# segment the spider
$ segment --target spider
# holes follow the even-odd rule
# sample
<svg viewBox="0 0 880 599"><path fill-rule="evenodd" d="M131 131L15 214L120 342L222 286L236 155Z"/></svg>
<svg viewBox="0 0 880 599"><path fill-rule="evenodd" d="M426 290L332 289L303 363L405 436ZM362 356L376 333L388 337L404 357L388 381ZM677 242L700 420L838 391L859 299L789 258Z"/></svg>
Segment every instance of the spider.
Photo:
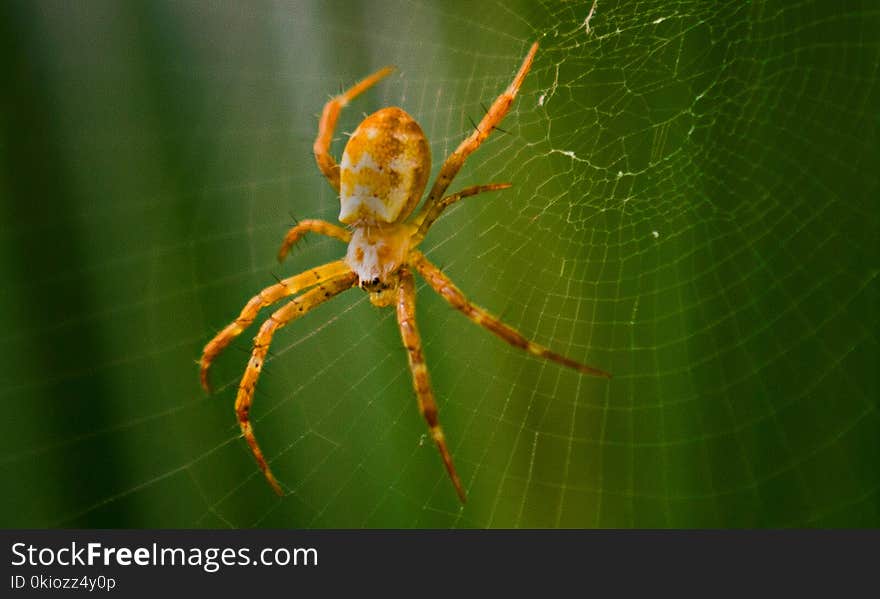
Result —
<svg viewBox="0 0 880 599"><path fill-rule="evenodd" d="M240 428L265 478L279 496L283 493L256 440L249 415L256 385L274 333L320 304L355 286L367 292L373 305L384 308L396 302L397 321L409 363L419 410L425 420L459 499L464 504L466 496L449 451L440 422L416 322L414 270L456 310L511 345L586 374L610 378L610 373L578 362L531 341L481 307L470 302L451 280L416 248L445 208L464 198L510 187L506 182L472 186L448 195L443 195L469 155L478 148L507 113L532 63L539 45L534 42L509 87L500 94L471 133L444 162L422 208L410 218L426 186L430 169L430 151L425 135L417 122L400 107L386 107L365 118L350 137L338 165L328 151L341 108L394 70L386 66L325 103L313 149L318 167L340 197L341 208L339 219L348 229L322 220L303 220L291 228L284 239L277 257L281 262L295 243L307 232L325 235L348 243L346 257L292 276L264 289L248 301L238 318L221 330L204 348L200 363L200 383L210 393L208 372L217 355L257 317L258 311L286 297L304 292L270 315L255 335L251 356L238 388L235 409Z"/></svg>

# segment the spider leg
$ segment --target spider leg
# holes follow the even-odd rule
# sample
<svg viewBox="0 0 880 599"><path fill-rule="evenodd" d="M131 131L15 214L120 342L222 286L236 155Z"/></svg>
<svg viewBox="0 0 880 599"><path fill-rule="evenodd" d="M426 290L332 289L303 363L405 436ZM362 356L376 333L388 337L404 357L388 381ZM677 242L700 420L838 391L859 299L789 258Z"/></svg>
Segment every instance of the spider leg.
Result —
<svg viewBox="0 0 880 599"><path fill-rule="evenodd" d="M333 134L341 109L356 97L393 71L393 67L388 66L368 76L341 94L333 98L325 104L320 120L318 134L313 146L313 151L319 168L334 189L339 193L340 187L340 173L339 166L329 152Z"/></svg>
<svg viewBox="0 0 880 599"><path fill-rule="evenodd" d="M446 160L442 166L426 201L427 211L433 210L432 205L440 201L452 180L461 168L468 156L480 146L506 115L524 79L530 68L539 44L535 42L531 47L514 79L503 93L497 97L473 132L466 138Z"/></svg>
<svg viewBox="0 0 880 599"><path fill-rule="evenodd" d="M284 239L278 254L278 261L280 262L284 260L290 249L296 242L308 232L319 234L334 238L347 243L351 241L351 233L347 230L334 224L322 220L312 219L308 219L299 222L289 230Z"/></svg>
<svg viewBox="0 0 880 599"><path fill-rule="evenodd" d="M454 194L444 197L441 201L428 205L426 204L420 212L413 218L412 223L418 227L417 231L411 238L410 246L414 247L421 242L434 222L439 218L444 210L449 206L464 198L486 192L500 190L509 188L512 185L508 183L497 183L495 184L479 185L466 188Z"/></svg>
<svg viewBox="0 0 880 599"><path fill-rule="evenodd" d="M553 351L528 339L516 330L490 314L484 309L471 303L466 297L439 268L427 260L422 253L414 249L410 254L410 263L421 275L431 287L451 305L470 319L510 344L526 351L533 355L547 359L589 375L611 378L611 373L583 364Z"/></svg>
<svg viewBox="0 0 880 599"><path fill-rule="evenodd" d="M422 349L422 344L416 323L414 277L405 267L401 272L400 284L398 290L397 317L403 343L408 353L408 359L420 412L428 423L430 433L438 448L447 471L461 502L465 504L466 496L450 455L438 417L438 411L430 383L429 376Z"/></svg>
<svg viewBox="0 0 880 599"><path fill-rule="evenodd" d="M261 308L268 306L287 296L292 295L327 280L350 272L350 268L342 260L329 263L282 280L275 284L265 288L249 300L242 310L238 318L225 327L209 342L205 345L200 362L200 380L202 386L207 392L211 391L208 374L211 365L218 354L230 344L233 339L252 323Z"/></svg>
<svg viewBox="0 0 880 599"><path fill-rule="evenodd" d="M274 333L292 321L302 316L318 305L353 286L358 278L352 271L326 280L276 311L264 322L254 340L252 354L240 383L235 404L235 410L242 433L266 479L278 495L283 495L280 486L271 471L256 440L249 416L254 390Z"/></svg>

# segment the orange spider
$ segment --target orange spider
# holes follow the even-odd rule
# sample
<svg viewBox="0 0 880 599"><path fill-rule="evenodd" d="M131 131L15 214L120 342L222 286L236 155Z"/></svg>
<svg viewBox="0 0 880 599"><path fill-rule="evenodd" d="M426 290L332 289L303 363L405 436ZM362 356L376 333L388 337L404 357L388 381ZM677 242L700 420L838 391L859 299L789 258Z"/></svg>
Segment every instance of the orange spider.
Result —
<svg viewBox="0 0 880 599"><path fill-rule="evenodd" d="M472 186L445 197L444 193L468 156L486 139L507 113L531 65L539 44L534 42L510 85L493 103L477 127L444 162L422 209L409 220L425 188L430 170L430 148L419 124L401 108L386 107L365 118L348 140L339 165L329 153L332 136L341 108L392 71L391 67L383 68L328 102L324 107L313 148L318 167L340 196L341 209L339 219L351 230L320 220L304 220L288 231L277 257L280 261L306 232L319 233L349 243L345 258L285 279L262 290L245 305L238 318L218 333L204 348L200 364L201 385L209 392L208 371L215 357L254 320L259 310L285 297L306 291L268 317L254 339L252 354L238 388L235 409L242 432L262 472L276 493L283 494L256 441L249 416L255 386L275 331L338 294L357 285L369 293L372 304L382 307L395 303L400 332L408 357L418 404L460 500L464 503L466 495L455 469L439 420L415 318L414 270L453 307L509 344L583 373L610 378L610 374L568 358L535 343L468 300L452 282L416 248L445 208L465 197L510 187L505 183Z"/></svg>

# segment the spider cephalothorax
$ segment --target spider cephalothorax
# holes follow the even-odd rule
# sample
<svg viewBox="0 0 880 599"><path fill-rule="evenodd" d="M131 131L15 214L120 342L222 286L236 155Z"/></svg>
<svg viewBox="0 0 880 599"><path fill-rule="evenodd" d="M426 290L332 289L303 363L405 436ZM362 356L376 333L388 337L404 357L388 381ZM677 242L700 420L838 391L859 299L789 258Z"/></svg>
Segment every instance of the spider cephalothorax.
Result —
<svg viewBox="0 0 880 599"><path fill-rule="evenodd" d="M360 287L370 292L371 302L380 307L390 305L394 300L393 295L387 292L396 290L399 280L398 271L406 262L410 247L410 242L414 228L406 223L393 223L389 224L360 221L352 232L345 260L351 270L357 274Z"/></svg>
<svg viewBox="0 0 880 599"><path fill-rule="evenodd" d="M483 142L506 115L534 59L539 44L533 44L511 84L492 104L481 121L443 164L421 210L411 217L427 184L430 168L430 149L419 124L401 108L387 107L367 117L351 135L338 166L328 150L341 108L392 71L389 66L376 72L325 104L313 148L318 166L340 197L340 221L351 227L351 231L325 221L305 220L293 227L284 238L278 257L282 261L292 246L307 232L322 234L349 243L345 258L287 278L259 292L246 305L237 319L225 327L205 346L200 364L201 384L209 391L208 371L215 357L254 320L259 310L289 296L303 292L271 315L256 334L250 360L238 388L235 409L242 432L268 482L279 495L283 493L256 441L249 418L254 389L275 331L323 302L356 285L369 293L373 304L384 307L395 303L401 338L406 349L420 412L424 417L460 500L465 502L465 492L452 461L439 420L415 318L415 289L412 271L418 272L432 289L463 314L513 346L587 374L611 378L609 374L566 357L533 342L480 307L470 302L443 272L431 263L416 247L445 208L463 198L510 187L502 183L473 186L447 196L443 195L468 156Z"/></svg>

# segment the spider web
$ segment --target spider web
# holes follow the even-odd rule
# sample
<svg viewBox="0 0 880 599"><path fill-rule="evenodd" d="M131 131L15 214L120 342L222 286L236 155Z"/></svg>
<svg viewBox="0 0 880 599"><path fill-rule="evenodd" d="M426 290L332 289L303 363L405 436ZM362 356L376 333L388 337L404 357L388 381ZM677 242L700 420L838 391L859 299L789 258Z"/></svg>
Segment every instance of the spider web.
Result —
<svg viewBox="0 0 880 599"><path fill-rule="evenodd" d="M0 345L5 423L0 449L4 526L149 527L453 527L878 526L878 392L878 83L880 12L872 3L760 2L430 3L418 0L364 4L22 4L4 6L6 139L0 222ZM343 295L277 334L255 396L254 430L288 495L274 497L239 437L231 405L249 351L249 333L226 350L214 367L215 395L199 392L195 362L203 345L257 290L281 277L342 256L345 247L333 240L311 237L281 266L273 258L287 226L303 216L334 220L339 207L310 153L320 107L327 97L387 62L400 69L342 113L334 154L363 115L385 105L401 105L423 124L437 167L510 80L533 40L542 46L510 115L468 162L452 187L510 181L512 189L462 201L436 224L423 247L468 296L542 344L615 374L613 381L589 378L523 354L468 322L420 283L417 312L442 420L470 501L461 509L419 415L392 310L376 310L359 291Z"/></svg>

